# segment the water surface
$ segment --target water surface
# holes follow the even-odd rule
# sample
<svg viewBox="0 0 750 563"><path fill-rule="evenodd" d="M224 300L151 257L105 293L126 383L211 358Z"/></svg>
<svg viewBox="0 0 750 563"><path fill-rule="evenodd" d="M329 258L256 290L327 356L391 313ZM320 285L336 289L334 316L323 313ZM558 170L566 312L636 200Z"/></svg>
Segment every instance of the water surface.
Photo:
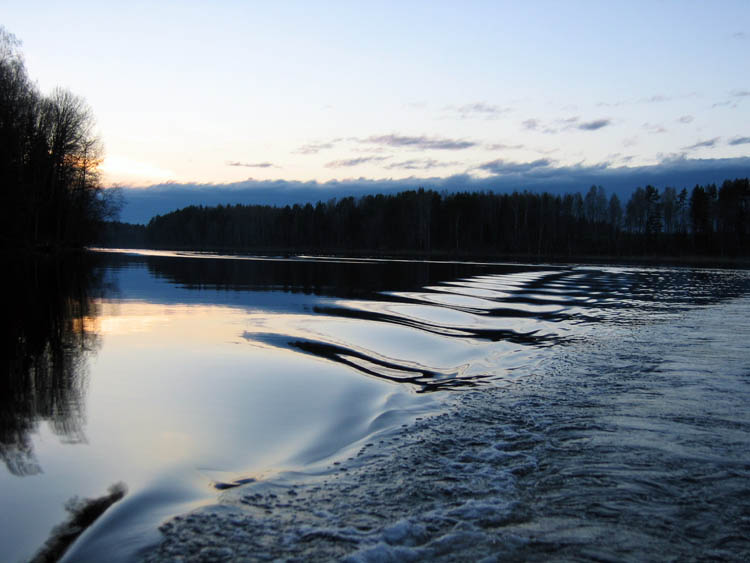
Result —
<svg viewBox="0 0 750 563"><path fill-rule="evenodd" d="M749 277L745 272L685 269L441 263L369 260L261 259L163 253L99 254L87 267L36 269L34 291L12 303L12 346L0 448L6 471L0 473L0 560L28 559L65 515L64 504L71 496L98 497L113 483L124 482L130 490L70 549L69 560L128 560L169 556L329 559L335 557L412 559L506 557L525 559L652 559L655 552L678 558L695 555L741 560L748 550L745 531L750 520L750 415L750 359L746 351ZM29 270L17 282L28 287Z"/></svg>

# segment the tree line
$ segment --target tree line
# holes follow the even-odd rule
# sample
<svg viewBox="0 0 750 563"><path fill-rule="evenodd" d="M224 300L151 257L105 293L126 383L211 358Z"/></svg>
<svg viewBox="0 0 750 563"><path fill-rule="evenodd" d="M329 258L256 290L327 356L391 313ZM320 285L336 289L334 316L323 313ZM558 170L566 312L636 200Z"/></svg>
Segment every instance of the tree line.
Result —
<svg viewBox="0 0 750 563"><path fill-rule="evenodd" d="M83 99L63 89L55 89L50 95L42 95L28 76L18 40L0 26L0 248L52 249L66 247L81 247L98 239L104 219L111 219L116 210L114 192L102 190L98 169L101 159L101 145L93 133L93 118L91 110Z"/></svg>
<svg viewBox="0 0 750 563"><path fill-rule="evenodd" d="M363 252L474 255L522 255L539 257L674 255L747 256L750 244L750 186L748 178L724 181L722 185L697 185L692 189L638 187L623 206L616 193L608 197L602 186L593 186L585 193L555 195L548 193L515 192L507 195L488 192L441 193L422 189L390 195L368 195L360 198L348 197L313 204L286 206L248 205L190 206L152 219L146 226L111 225L112 243L126 242L159 248L172 248L359 253Z"/></svg>

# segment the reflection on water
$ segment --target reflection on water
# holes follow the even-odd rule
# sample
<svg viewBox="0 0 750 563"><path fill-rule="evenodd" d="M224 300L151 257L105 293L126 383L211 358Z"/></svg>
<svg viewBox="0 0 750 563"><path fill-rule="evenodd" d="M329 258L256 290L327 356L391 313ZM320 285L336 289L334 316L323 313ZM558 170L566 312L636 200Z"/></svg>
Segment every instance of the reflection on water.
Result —
<svg viewBox="0 0 750 563"><path fill-rule="evenodd" d="M577 413L568 401L596 402L606 395L562 362L614 370L597 350L617 350L624 336L636 339L697 309L714 307L748 293L746 274L706 270L609 267L502 265L368 260L238 258L156 252L149 254L98 254L98 263L69 270L59 262L25 263L11 269L16 298L11 300L4 342L9 369L1 390L0 453L9 471L0 477L4 509L0 514L0 561L29 557L64 516L64 503L73 496L96 498L114 482L124 481L130 492L73 545L72 561L131 560L139 550L160 540L158 525L175 514L229 494L255 518L241 528L253 531L270 557L309 556L314 546L335 557L382 540L381 529L411 505L435 520L420 523L419 534L474 523L474 511L500 523L512 503L518 475L555 474L563 467L555 450L546 451L540 428L566 425ZM233 525L219 518L205 530L181 530L164 548L203 550L208 531ZM276 495L282 483L313 476L335 483L307 490L307 499ZM339 515L370 528L334 532L348 539L326 552L326 530L337 528ZM370 519L367 504L380 497L391 503ZM614 371L607 387L614 395L622 391L624 378ZM395 453L397 432L414 439L401 453ZM444 420L447 404L462 404L460 416ZM322 534L310 540L307 518ZM594 421L584 435L596 436ZM348 470L353 479L336 481Z"/></svg>
<svg viewBox="0 0 750 563"><path fill-rule="evenodd" d="M97 335L85 320L95 315L96 308L91 299L101 291L100 279L95 276L90 256L64 259L14 259L5 273L6 309L1 355L5 364L4 376L0 381L0 457L11 474L18 476L35 475L43 471L35 455L31 438L41 422L47 422L53 434L66 443L85 442L84 421L84 398L86 386L87 356L97 348Z"/></svg>

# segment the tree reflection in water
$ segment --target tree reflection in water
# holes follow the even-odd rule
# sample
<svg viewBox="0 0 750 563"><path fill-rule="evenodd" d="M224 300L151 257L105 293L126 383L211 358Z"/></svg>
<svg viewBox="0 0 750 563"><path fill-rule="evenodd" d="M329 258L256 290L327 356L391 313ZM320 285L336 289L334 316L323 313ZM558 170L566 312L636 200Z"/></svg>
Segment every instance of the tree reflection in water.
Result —
<svg viewBox="0 0 750 563"><path fill-rule="evenodd" d="M101 272L94 269L96 257L88 254L62 257L13 257L9 259L6 274L6 318L3 324L0 354L5 365L4 374L0 381L0 458L10 472L17 476L27 476L43 472L33 449L32 436L45 421L53 433L66 443L84 442L84 406L87 377L87 356L98 348L98 336L93 325L97 309L92 299L103 290Z"/></svg>

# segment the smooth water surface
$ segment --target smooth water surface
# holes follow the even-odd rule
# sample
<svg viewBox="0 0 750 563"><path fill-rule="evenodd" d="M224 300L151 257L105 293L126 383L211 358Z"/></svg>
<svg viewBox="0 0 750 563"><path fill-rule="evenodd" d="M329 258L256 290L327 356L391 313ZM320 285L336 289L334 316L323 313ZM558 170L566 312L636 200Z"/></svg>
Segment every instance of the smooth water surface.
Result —
<svg viewBox="0 0 750 563"><path fill-rule="evenodd" d="M0 436L0 499L0 561L28 560L66 515L65 504L70 497L100 497L113 483L124 482L129 493L82 535L68 553L68 560L128 560L180 556L204 559L300 557L305 560L351 557L357 560L507 557L522 559L654 559L656 552L674 558L696 555L741 560L748 551L746 531L750 521L750 357L745 347L750 338L750 277L743 271L433 263L405 261L241 258L153 253L98 253L74 275L62 267L27 266L18 277L20 298L12 303L9 366Z"/></svg>

